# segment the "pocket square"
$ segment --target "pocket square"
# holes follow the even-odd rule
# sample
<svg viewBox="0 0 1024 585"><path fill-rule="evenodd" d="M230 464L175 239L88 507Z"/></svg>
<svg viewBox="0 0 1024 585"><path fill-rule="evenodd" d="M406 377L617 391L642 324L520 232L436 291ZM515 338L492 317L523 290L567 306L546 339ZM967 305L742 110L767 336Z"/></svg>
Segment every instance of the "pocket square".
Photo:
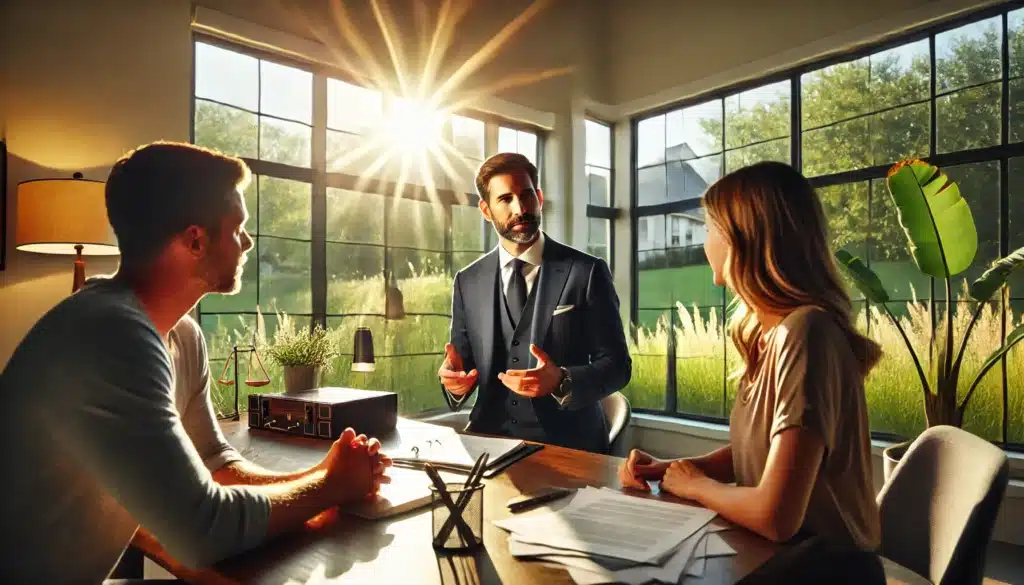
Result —
<svg viewBox="0 0 1024 585"><path fill-rule="evenodd" d="M575 305L560 305L555 308L551 316L556 316L570 311L574 309Z"/></svg>

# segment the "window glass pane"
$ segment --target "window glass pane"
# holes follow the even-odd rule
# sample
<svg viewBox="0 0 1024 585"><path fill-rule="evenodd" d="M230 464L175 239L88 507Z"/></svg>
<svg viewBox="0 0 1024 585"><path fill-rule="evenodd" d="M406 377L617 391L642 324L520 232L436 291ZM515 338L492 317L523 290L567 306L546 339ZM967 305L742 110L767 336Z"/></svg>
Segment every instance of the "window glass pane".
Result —
<svg viewBox="0 0 1024 585"><path fill-rule="evenodd" d="M359 192L332 188L327 188L327 207L326 237L328 241L384 244L384 205L390 200L379 194Z"/></svg>
<svg viewBox="0 0 1024 585"><path fill-rule="evenodd" d="M259 295L260 305L267 312L279 311L291 314L298 313L308 314L311 310L310 255L311 243L261 236L258 241L260 290Z"/></svg>
<svg viewBox="0 0 1024 585"><path fill-rule="evenodd" d="M457 115L452 115L451 120L453 143L456 149L469 159L482 161L485 155L485 122L475 119Z"/></svg>
<svg viewBox="0 0 1024 585"><path fill-rule="evenodd" d="M711 271L703 249L706 232L702 210L696 209L688 212L642 218L649 233L661 230L653 239L647 239L645 244L649 248L641 253L639 259L638 306L642 308L658 308L674 306L675 302L694 303L703 306L716 304L722 302L722 288L714 285Z"/></svg>
<svg viewBox="0 0 1024 585"><path fill-rule="evenodd" d="M585 172L587 176L589 193L589 203L598 206L611 206L611 171L599 167L585 166Z"/></svg>
<svg viewBox="0 0 1024 585"><path fill-rule="evenodd" d="M726 174L735 170L758 162L769 160L790 163L790 138L784 138L728 151L726 153Z"/></svg>
<svg viewBox="0 0 1024 585"><path fill-rule="evenodd" d="M1024 158L1010 158L1008 169L1009 206L1008 213L1008 247L1011 252L1024 246ZM1024 271L1016 271L1010 274L1008 287L1010 296L1015 299L1024 299Z"/></svg>
<svg viewBox="0 0 1024 585"><path fill-rule="evenodd" d="M974 22L958 28L938 34L935 38L936 62L936 90L941 93L1002 78L1002 65L1001 56L1002 32L1001 15L985 20Z"/></svg>
<svg viewBox="0 0 1024 585"><path fill-rule="evenodd" d="M897 108L868 117L871 136L871 164L878 165L893 163L908 158L925 157L929 149L930 104L924 103Z"/></svg>
<svg viewBox="0 0 1024 585"><path fill-rule="evenodd" d="M611 169L611 128L601 123L589 119L585 121L585 136L586 140L585 161L586 165L593 165Z"/></svg>
<svg viewBox="0 0 1024 585"><path fill-rule="evenodd" d="M631 357L633 361L631 383L622 390L629 400L633 408L665 409L667 358L667 316L665 311L655 310L649 311L639 310L638 316L637 342L629 341Z"/></svg>
<svg viewBox="0 0 1024 585"><path fill-rule="evenodd" d="M327 83L328 103L327 126L331 129L363 134L380 124L383 114L383 100L380 92L344 82L333 78L328 78Z"/></svg>
<svg viewBox="0 0 1024 585"><path fill-rule="evenodd" d="M936 125L937 151L941 153L992 146L1000 142L1001 85L999 82L960 91L936 99Z"/></svg>
<svg viewBox="0 0 1024 585"><path fill-rule="evenodd" d="M529 132L519 131L518 141L519 153L527 157L534 165L539 166L538 160L537 143L537 138L536 134Z"/></svg>
<svg viewBox="0 0 1024 585"><path fill-rule="evenodd" d="M391 263L399 290L402 292L405 310L409 312L448 314L451 308L451 280L446 273L444 254L441 253L407 249L390 249Z"/></svg>
<svg viewBox="0 0 1024 585"><path fill-rule="evenodd" d="M790 135L790 101L791 85L788 80L763 86L729 96L725 100L725 143L727 148L736 148L758 142Z"/></svg>
<svg viewBox="0 0 1024 585"><path fill-rule="evenodd" d="M884 353L880 361L867 377L865 388L871 431L891 433L909 438L915 436L926 427L921 386L917 376L914 364L898 330L884 313L873 310L870 314L870 323L861 330L881 345ZM917 352L927 347L930 325L927 320L927 303L891 303L890 308L903 322L904 327L912 327L907 331ZM862 318L860 323L866 323L868 319Z"/></svg>
<svg viewBox="0 0 1024 585"><path fill-rule="evenodd" d="M428 249L438 251L444 251L445 227L444 210L441 205L427 202L405 199L392 199L387 203L388 231L387 242L389 246L396 246Z"/></svg>
<svg viewBox="0 0 1024 585"><path fill-rule="evenodd" d="M311 127L302 124L278 120L273 118L260 117L260 159L268 161L302 167L310 167L310 151Z"/></svg>
<svg viewBox="0 0 1024 585"><path fill-rule="evenodd" d="M1008 14L1008 36L1010 56L1010 77L1018 77L1024 75L1024 9L1011 10Z"/></svg>
<svg viewBox="0 0 1024 585"><path fill-rule="evenodd" d="M845 249L866 263L868 262L869 196L869 182L860 182L831 186L817 189L828 224L830 240L830 248L834 252L840 249ZM847 278L845 271L840 271L852 298L859 299L862 295L851 279Z"/></svg>
<svg viewBox="0 0 1024 585"><path fill-rule="evenodd" d="M676 383L677 413L724 417L723 408L726 372L724 361L722 310L721 306L700 307L696 305L680 303L674 312L673 328L676 341Z"/></svg>
<svg viewBox="0 0 1024 585"><path fill-rule="evenodd" d="M648 250L661 249L666 246L665 235L665 227L666 223L664 215L657 215L638 218L638 249L642 251Z"/></svg>
<svg viewBox="0 0 1024 585"><path fill-rule="evenodd" d="M608 253L608 248L610 237L611 221L606 219L590 217L588 221L587 252L595 256L605 259L605 261L610 263L610 257Z"/></svg>
<svg viewBox="0 0 1024 585"><path fill-rule="evenodd" d="M666 114L665 128L666 156L669 160L686 160L722 151L723 127L722 123L723 109L722 99L703 103Z"/></svg>
<svg viewBox="0 0 1024 585"><path fill-rule="evenodd" d="M1024 79L1015 79L1010 81L1009 106L1009 119L1010 131L1009 142L1019 142L1024 140Z"/></svg>
<svg viewBox="0 0 1024 585"><path fill-rule="evenodd" d="M704 158L670 162L667 167L668 195L668 201L677 201L697 199L703 195L708 186L719 178L721 167L722 156L718 154Z"/></svg>
<svg viewBox="0 0 1024 585"><path fill-rule="evenodd" d="M930 90L930 55L928 38L870 55L870 77L869 84L873 101L872 110L895 106L928 99Z"/></svg>
<svg viewBox="0 0 1024 585"><path fill-rule="evenodd" d="M260 112L266 114L312 125L312 73L268 61L261 61L260 98Z"/></svg>
<svg viewBox="0 0 1024 585"><path fill-rule="evenodd" d="M259 176L258 180L259 196L259 233L267 235L300 239L310 239L311 197L311 185L291 180L265 176Z"/></svg>
<svg viewBox="0 0 1024 585"><path fill-rule="evenodd" d="M665 162L665 150L666 128L664 114L642 120L638 123L637 134L637 165L641 167Z"/></svg>
<svg viewBox="0 0 1024 585"><path fill-rule="evenodd" d="M385 292L383 276L384 268L384 247L328 243L326 247L327 305L328 313L336 314L357 313L384 314L385 302Z"/></svg>
<svg viewBox="0 0 1024 585"><path fill-rule="evenodd" d="M374 164L380 152L369 139L361 135L331 130L327 130L326 140L327 156L326 168L328 172L335 172L362 177ZM377 176L375 172L372 176Z"/></svg>
<svg viewBox="0 0 1024 585"><path fill-rule="evenodd" d="M205 43L195 42L195 96L209 99L243 108L255 112L258 108L258 91L259 83L258 60L252 57Z"/></svg>
<svg viewBox="0 0 1024 585"><path fill-rule="evenodd" d="M477 206L453 205L452 210L453 243L451 248L456 251L481 251L485 249L484 230L488 228Z"/></svg>
<svg viewBox="0 0 1024 585"><path fill-rule="evenodd" d="M518 152L518 139L516 130L500 126L498 136L498 152Z"/></svg>
<svg viewBox="0 0 1024 585"><path fill-rule="evenodd" d="M805 132L802 139L804 173L810 177L828 174L870 166L869 118L864 117L823 127Z"/></svg>
<svg viewBox="0 0 1024 585"><path fill-rule="evenodd" d="M666 168L664 164L655 166L639 169L637 173L637 204L640 206L647 206L668 202Z"/></svg>
<svg viewBox="0 0 1024 585"><path fill-rule="evenodd" d="M254 159L258 157L257 147L258 137L258 118L255 114L227 106L197 99L195 103L194 144L214 149L225 154Z"/></svg>

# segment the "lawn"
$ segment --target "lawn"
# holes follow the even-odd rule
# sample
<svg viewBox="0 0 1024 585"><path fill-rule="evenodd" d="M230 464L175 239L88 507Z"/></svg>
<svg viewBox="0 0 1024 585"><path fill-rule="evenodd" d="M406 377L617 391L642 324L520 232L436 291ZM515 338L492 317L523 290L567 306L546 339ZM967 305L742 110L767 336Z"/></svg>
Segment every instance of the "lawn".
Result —
<svg viewBox="0 0 1024 585"><path fill-rule="evenodd" d="M671 310L640 311L640 324L630 348L634 360L632 380L625 391L635 408L664 409L669 329L668 316L672 315L676 346L677 405L680 412L725 417L734 399L735 386L728 376L739 365L738 356L727 339L722 322L722 290L712 286L707 268L697 267L641 272L641 306L675 307ZM448 333L447 317L413 316L390 322L380 317L329 317L328 324L339 353L326 377L327 383L342 386L392 390L399 394L400 412L409 413L444 406L436 375ZM858 326L882 344L886 356L870 376L866 388L872 429L910 437L925 427L921 391L909 354L894 326L875 308L863 308L857 314ZM965 426L968 430L991 440L1002 440L1002 376L998 368L992 369L972 399ZM330 282L327 303L332 311L382 313L383 281L377 277L363 280ZM442 274L416 275L401 281L407 311L447 313L450 303L450 280ZM251 339L255 316L207 316L203 320L212 357L228 355L233 339ZM1024 387L1024 353L1015 348L1006 359L1010 415L1009 441L1024 444ZM969 382L1000 337L1000 313L988 310L976 327L964 361L963 378ZM919 352L926 347L931 325L926 303L910 301L891 304ZM374 336L378 370L368 374L350 372L353 331L358 326L370 326ZM233 388L217 383L224 361L211 360L212 391L218 412L233 411ZM274 392L283 390L281 369L264 359L272 384L258 389L240 385L240 408L244 410L247 391ZM970 304L960 302L954 318L957 332L962 331L969 317ZM270 306L263 318L267 338L271 340L278 323ZM908 273L899 266L879 267L875 269L896 275ZM1020 314L1009 311L1008 328L1022 321ZM671 300L686 294L700 301L683 304ZM242 360L240 379L245 380L246 363ZM883 276L883 282L894 282L892 276ZM288 304L302 304L293 298Z"/></svg>

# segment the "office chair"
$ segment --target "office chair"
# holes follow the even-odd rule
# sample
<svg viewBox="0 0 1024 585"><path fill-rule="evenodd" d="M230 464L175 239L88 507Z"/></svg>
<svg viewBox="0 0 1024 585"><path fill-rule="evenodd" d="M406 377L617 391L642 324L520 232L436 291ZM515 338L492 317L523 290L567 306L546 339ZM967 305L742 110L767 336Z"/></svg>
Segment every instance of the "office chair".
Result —
<svg viewBox="0 0 1024 585"><path fill-rule="evenodd" d="M1004 450L972 434L952 426L935 426L922 433L912 444L877 497L881 513L882 541L881 552L883 556L923 576L936 585L964 584L978 585L982 583L987 549L1008 480L1009 466Z"/></svg>
<svg viewBox="0 0 1024 585"><path fill-rule="evenodd" d="M608 427L609 435L609 454L615 455L621 453L624 436L622 432L627 428L631 418L631 406L627 398L620 392L616 392L600 400Z"/></svg>

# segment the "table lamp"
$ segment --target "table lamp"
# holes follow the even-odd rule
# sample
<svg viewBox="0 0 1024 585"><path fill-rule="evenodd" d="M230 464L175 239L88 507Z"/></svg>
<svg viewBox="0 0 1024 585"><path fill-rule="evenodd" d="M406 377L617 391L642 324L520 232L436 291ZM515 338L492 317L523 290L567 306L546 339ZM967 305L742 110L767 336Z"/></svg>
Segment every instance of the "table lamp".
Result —
<svg viewBox="0 0 1024 585"><path fill-rule="evenodd" d="M17 216L15 236L15 248L22 251L46 254L75 255L72 292L76 292L85 282L85 266L84 255L102 255L107 256L119 254L116 238L107 218L105 199L105 182L82 179L82 173L75 173L72 178L42 179L25 181L18 184L17 195Z"/></svg>
<svg viewBox="0 0 1024 585"><path fill-rule="evenodd" d="M365 327L358 327L355 332L354 336L353 351L352 371L359 372L371 372L375 371L375 365L372 334L369 328Z"/></svg>

